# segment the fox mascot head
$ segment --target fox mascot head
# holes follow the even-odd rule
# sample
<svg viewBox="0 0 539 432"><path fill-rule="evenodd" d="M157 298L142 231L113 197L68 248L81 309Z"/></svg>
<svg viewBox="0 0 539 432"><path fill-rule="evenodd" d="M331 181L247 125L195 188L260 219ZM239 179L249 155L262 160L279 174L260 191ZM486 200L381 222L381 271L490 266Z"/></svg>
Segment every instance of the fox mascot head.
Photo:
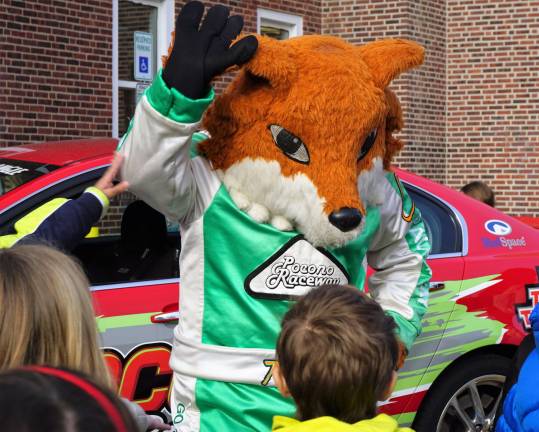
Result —
<svg viewBox="0 0 539 432"><path fill-rule="evenodd" d="M319 247L340 246L358 236L364 225L364 216L368 206L379 204L385 198L377 191L381 176L403 144L391 134L402 127L402 115L398 99L387 87L398 74L423 62L423 48L412 42L401 40L384 40L357 47L333 36L304 36L284 41L260 37L258 50L253 58L244 66L225 92L217 98L206 114L203 125L212 137L200 145L199 152L205 155L219 174L237 206L261 223L269 223L281 230L295 229L314 245Z"/></svg>

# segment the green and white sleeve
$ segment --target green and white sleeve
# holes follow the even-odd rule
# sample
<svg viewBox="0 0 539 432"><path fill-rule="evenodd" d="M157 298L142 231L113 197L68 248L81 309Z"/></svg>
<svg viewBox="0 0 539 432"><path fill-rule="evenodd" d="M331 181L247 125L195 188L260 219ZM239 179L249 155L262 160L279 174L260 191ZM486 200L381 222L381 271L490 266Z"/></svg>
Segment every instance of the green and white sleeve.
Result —
<svg viewBox="0 0 539 432"><path fill-rule="evenodd" d="M120 142L118 149L125 159L122 168L122 177L129 182L129 190L171 219L182 220L191 213L196 205L197 187L190 156L191 139L199 126L202 115L214 98L213 89L204 99L192 100L184 96L175 89L169 89L164 82L160 71L137 106L135 114L127 132Z"/></svg>
<svg viewBox="0 0 539 432"><path fill-rule="evenodd" d="M428 306L429 286L431 272L426 262L431 246L419 210L415 206L395 174L387 172L384 187L385 200L380 209L380 226L371 243L367 256L368 263L376 272L369 278L369 293L379 302L386 312L394 318L398 327L398 335L409 350L421 330L421 320Z"/></svg>

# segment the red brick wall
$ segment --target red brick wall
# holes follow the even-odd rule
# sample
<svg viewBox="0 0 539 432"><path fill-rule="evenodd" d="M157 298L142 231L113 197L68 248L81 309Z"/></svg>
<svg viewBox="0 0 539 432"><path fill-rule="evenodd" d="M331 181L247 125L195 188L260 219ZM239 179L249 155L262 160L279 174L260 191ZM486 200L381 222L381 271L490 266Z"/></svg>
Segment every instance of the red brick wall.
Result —
<svg viewBox="0 0 539 432"><path fill-rule="evenodd" d="M510 213L539 216L539 68L539 1L533 0L519 1L497 0L448 0L448 50L447 79L448 113L447 136L447 182L456 189L471 180L484 180L495 189L498 208Z"/></svg>
<svg viewBox="0 0 539 432"><path fill-rule="evenodd" d="M256 8L260 7L303 16L305 34L322 32L341 36L357 45L384 37L402 37L417 41L426 47L425 65L404 75L392 84L403 104L406 124L402 136L408 143L397 164L457 188L470 180L483 179L495 188L500 208L511 213L539 216L539 209L534 199L539 190L539 0L294 0L224 0L226 4L245 18L245 32L256 32ZM39 141L111 134L112 9L110 0L78 1L5 0L0 11L0 146ZM215 82L219 92L230 79L229 75ZM177 12L185 2L176 0Z"/></svg>
<svg viewBox="0 0 539 432"><path fill-rule="evenodd" d="M425 62L420 68L404 74L389 86L394 89L402 103L406 126L400 135L406 143L405 149L397 160L396 164L438 181L444 182L445 146L445 58L446 44L445 37L446 15L445 2L436 0L323 0L322 29L324 33L340 36L352 43L360 45L370 41L385 38L403 38L415 41L425 47Z"/></svg>
<svg viewBox="0 0 539 432"><path fill-rule="evenodd" d="M112 54L112 11L110 1L77 2L68 0L44 1L40 0L10 1L5 0L0 9L0 29L2 40L0 66L0 89L3 97L0 128L0 146L19 144L34 141L65 139L80 137L111 136L112 89L111 76Z"/></svg>

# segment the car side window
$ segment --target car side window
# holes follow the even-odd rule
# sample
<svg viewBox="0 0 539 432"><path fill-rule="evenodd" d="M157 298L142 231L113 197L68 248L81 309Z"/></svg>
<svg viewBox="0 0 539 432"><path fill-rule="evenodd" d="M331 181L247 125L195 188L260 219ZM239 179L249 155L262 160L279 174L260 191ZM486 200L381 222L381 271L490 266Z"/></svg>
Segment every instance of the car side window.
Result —
<svg viewBox="0 0 539 432"><path fill-rule="evenodd" d="M125 221L126 211L136 200L135 196L126 192L115 197L111 202L106 216L100 221L71 253L80 260L92 285L108 284L177 278L179 273L178 262L180 240L177 227L170 223L158 212L145 208L146 213L142 215L136 211L131 212L130 220ZM16 221L43 204L55 198L76 198L89 186L94 185L105 169L97 169L69 179L28 198L0 216L0 235L14 233L14 225ZM152 221L145 219L146 214L150 214Z"/></svg>
<svg viewBox="0 0 539 432"><path fill-rule="evenodd" d="M456 253L462 252L462 236L460 227L457 222L456 216L450 208L440 201L428 194L408 184L404 184L407 191L416 206L420 210L432 247L430 256L434 255Z"/></svg>
<svg viewBox="0 0 539 432"><path fill-rule="evenodd" d="M97 225L98 235L85 239L73 252L82 262L92 285L101 285L177 278L179 274L179 255L180 243L178 230L173 228L162 214L154 210L131 194L127 192L119 195L111 200L109 210L106 215Z"/></svg>

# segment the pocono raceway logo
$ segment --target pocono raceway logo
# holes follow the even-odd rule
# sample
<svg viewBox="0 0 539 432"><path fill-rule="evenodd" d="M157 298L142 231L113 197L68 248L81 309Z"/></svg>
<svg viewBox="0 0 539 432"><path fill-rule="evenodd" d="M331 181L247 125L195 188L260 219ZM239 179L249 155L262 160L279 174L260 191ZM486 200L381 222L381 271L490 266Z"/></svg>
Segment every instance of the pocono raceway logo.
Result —
<svg viewBox="0 0 539 432"><path fill-rule="evenodd" d="M510 250L516 247L526 247L526 240L524 236L517 238L511 238L505 237L512 232L512 227L506 222L499 220L492 219L485 222L484 227L487 232L496 236L494 239L490 238L482 237L481 240L485 248L497 248L502 247L507 248Z"/></svg>
<svg viewBox="0 0 539 432"><path fill-rule="evenodd" d="M257 298L284 299L303 295L315 287L324 284L348 284L349 276L344 268L330 253L323 249L315 248L301 236L297 236L287 243L278 251L250 274L245 281L244 287L250 295Z"/></svg>

